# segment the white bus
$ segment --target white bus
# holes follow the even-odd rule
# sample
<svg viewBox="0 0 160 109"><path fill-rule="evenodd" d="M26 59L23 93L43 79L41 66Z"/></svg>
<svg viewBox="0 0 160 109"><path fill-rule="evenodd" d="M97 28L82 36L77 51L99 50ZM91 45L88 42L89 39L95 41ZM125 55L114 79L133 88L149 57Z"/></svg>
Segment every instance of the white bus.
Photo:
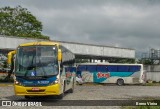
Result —
<svg viewBox="0 0 160 109"><path fill-rule="evenodd" d="M82 64L77 64L77 76L80 76L84 82L104 83L116 83L118 85L130 84L134 84L145 83L145 75L143 69L143 65L141 64L129 64L111 63L80 63Z"/></svg>

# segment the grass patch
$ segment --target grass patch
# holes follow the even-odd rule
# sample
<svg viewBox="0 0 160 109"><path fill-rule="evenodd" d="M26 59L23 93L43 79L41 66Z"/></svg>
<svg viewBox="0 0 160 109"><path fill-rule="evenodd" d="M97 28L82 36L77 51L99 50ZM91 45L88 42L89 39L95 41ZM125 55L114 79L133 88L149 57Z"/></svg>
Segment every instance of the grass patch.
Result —
<svg viewBox="0 0 160 109"><path fill-rule="evenodd" d="M85 82L83 85L89 86L87 85L95 86L99 86L97 85L104 86L108 86L106 85L111 86L117 86L115 85L119 86L117 84L113 83L97 83L89 82ZM160 83L158 82L154 82L150 83L138 84L126 84L126 86L130 86L131 85L131 86L133 85L136 86L134 85L139 86L143 86L141 85L146 86L160 86ZM124 86L125 86L125 85L124 84Z"/></svg>
<svg viewBox="0 0 160 109"><path fill-rule="evenodd" d="M120 108L122 109L160 109L160 107L158 106L126 106L124 107Z"/></svg>
<svg viewBox="0 0 160 109"><path fill-rule="evenodd" d="M145 86L154 86L154 84L152 83L146 83Z"/></svg>
<svg viewBox="0 0 160 109"><path fill-rule="evenodd" d="M5 80L4 78L0 78L0 83L3 82L13 82L14 81L13 78L12 78Z"/></svg>
<svg viewBox="0 0 160 109"><path fill-rule="evenodd" d="M87 86L105 86L109 85L107 86L116 85L115 83L110 84L112 83L98 83L90 82L86 82L82 85Z"/></svg>
<svg viewBox="0 0 160 109"><path fill-rule="evenodd" d="M145 86L160 86L160 83L146 83Z"/></svg>
<svg viewBox="0 0 160 109"><path fill-rule="evenodd" d="M160 98L149 98L151 97L147 98L136 99L137 101L138 103L139 101L139 107L138 105L136 106L121 106L121 109L160 109ZM134 100L135 102L135 99Z"/></svg>

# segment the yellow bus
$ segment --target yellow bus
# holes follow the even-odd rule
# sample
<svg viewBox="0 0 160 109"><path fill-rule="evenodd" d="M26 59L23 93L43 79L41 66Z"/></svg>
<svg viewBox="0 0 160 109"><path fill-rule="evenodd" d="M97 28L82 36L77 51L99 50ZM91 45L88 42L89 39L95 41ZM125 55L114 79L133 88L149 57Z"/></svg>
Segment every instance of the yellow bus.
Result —
<svg viewBox="0 0 160 109"><path fill-rule="evenodd" d="M25 96L26 99L33 98L31 97L38 96L44 96L49 95L53 96L55 95L62 99L65 91L69 91L69 92L73 93L75 81L75 73L76 68L74 66L75 59L75 55L74 54L59 43L46 41L47 42L41 41L43 42L33 42L21 44L17 47L15 54L16 54L14 64L15 65L14 70L14 87L15 95L21 96Z"/></svg>

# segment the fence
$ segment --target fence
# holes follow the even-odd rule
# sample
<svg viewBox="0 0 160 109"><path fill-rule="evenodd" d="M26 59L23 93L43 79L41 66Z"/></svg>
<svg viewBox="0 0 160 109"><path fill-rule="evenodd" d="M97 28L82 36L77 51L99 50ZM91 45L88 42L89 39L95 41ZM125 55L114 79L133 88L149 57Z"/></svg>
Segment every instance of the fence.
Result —
<svg viewBox="0 0 160 109"><path fill-rule="evenodd" d="M146 79L148 80L157 81L155 82L160 82L160 65L144 65L144 70L146 70Z"/></svg>

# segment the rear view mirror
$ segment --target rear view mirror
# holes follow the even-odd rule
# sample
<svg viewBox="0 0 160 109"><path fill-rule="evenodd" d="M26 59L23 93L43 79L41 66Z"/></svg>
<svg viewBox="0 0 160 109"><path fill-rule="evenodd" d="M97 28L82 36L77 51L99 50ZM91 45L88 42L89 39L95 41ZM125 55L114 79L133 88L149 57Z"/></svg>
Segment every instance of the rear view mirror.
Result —
<svg viewBox="0 0 160 109"><path fill-rule="evenodd" d="M62 59L62 53L61 49L58 49L58 61L61 61Z"/></svg>

